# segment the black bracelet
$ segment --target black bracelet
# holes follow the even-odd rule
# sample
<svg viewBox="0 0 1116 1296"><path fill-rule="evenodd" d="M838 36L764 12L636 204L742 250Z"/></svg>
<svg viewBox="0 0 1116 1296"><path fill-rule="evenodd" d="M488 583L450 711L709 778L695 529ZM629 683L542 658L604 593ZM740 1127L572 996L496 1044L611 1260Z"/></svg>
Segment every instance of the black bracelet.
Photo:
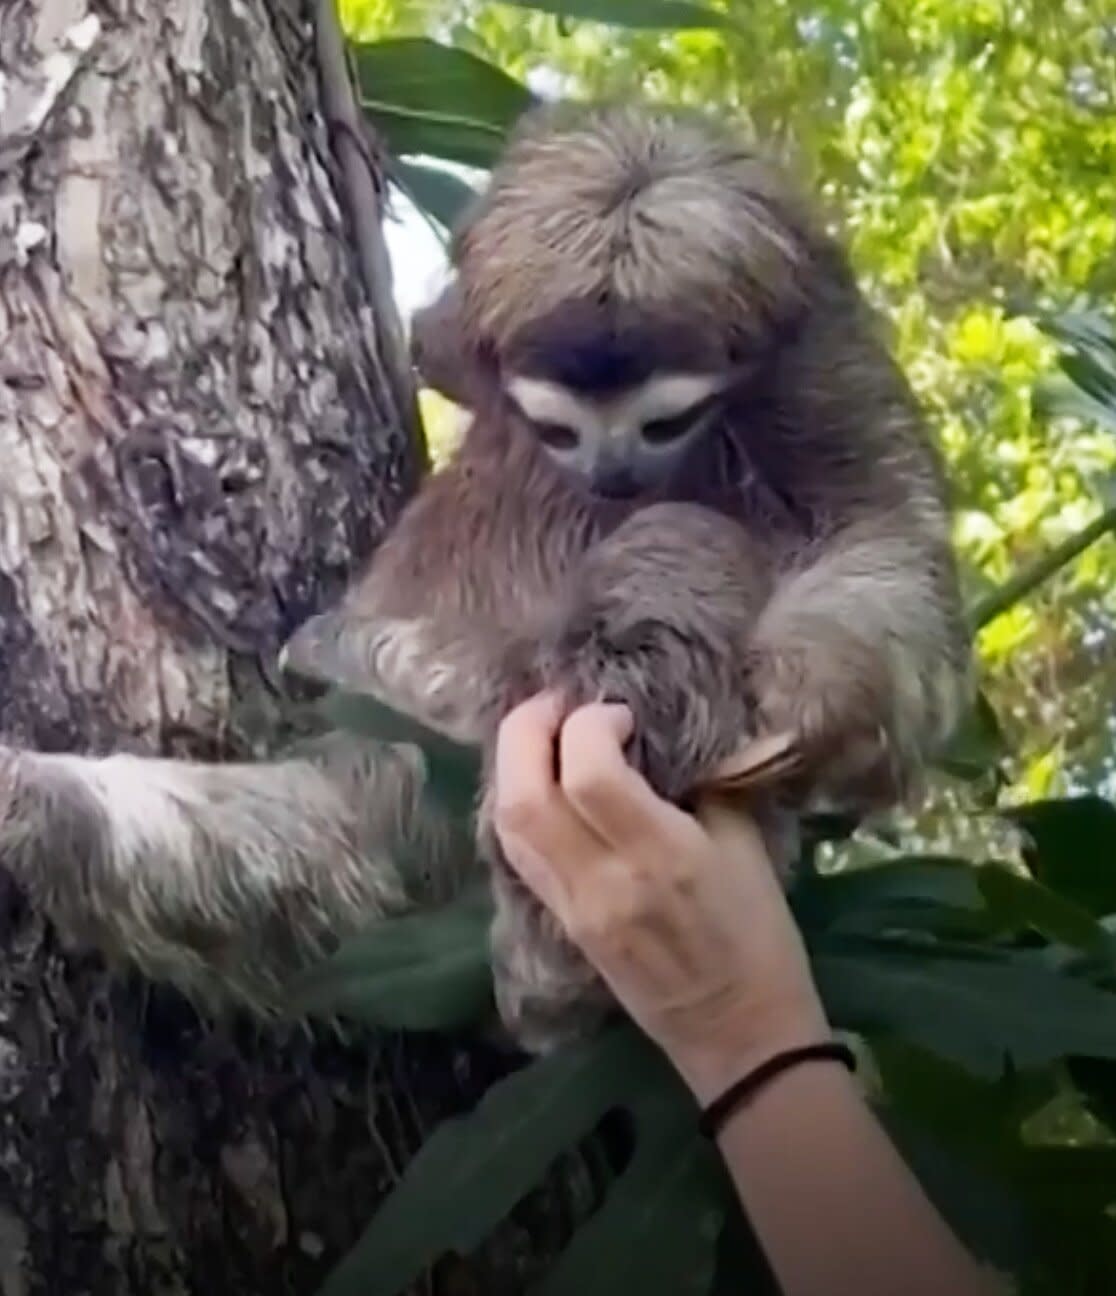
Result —
<svg viewBox="0 0 1116 1296"><path fill-rule="evenodd" d="M717 1138L725 1121L738 1107L752 1098L770 1079L802 1062L813 1060L828 1060L839 1061L851 1071L856 1071L856 1057L850 1048L838 1042L826 1042L788 1050L773 1056L730 1086L724 1093L702 1111L699 1121L699 1131L709 1139Z"/></svg>

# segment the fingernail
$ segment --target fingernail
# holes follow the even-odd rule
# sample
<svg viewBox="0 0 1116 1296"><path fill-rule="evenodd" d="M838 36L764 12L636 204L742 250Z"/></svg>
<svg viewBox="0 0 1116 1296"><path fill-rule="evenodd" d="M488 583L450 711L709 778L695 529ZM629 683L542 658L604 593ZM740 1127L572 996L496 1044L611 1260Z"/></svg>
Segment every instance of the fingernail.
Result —
<svg viewBox="0 0 1116 1296"><path fill-rule="evenodd" d="M605 718L617 733L618 737L623 738L627 737L630 733L634 723L634 718L631 710L625 703L605 702L601 704Z"/></svg>

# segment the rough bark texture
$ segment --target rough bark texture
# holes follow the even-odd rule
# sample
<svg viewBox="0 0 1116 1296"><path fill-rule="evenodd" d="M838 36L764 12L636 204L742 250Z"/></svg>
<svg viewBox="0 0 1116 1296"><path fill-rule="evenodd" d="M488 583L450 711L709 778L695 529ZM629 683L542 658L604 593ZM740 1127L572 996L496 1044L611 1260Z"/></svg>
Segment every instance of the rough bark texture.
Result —
<svg viewBox="0 0 1116 1296"><path fill-rule="evenodd" d="M0 740L37 748L235 755L266 752L282 726L282 709L261 668L290 628L336 592L377 540L411 485L417 463L379 357L382 328L360 290L319 101L309 15L296 0L4 0L0 10ZM411 1148L421 1123L462 1096L391 1084L377 1058L330 1043L205 1023L175 996L108 975L97 961L65 958L45 925L0 878L0 1296L308 1292L363 1223L394 1173L387 1147ZM425 1075L453 1075L454 1050L448 1043Z"/></svg>

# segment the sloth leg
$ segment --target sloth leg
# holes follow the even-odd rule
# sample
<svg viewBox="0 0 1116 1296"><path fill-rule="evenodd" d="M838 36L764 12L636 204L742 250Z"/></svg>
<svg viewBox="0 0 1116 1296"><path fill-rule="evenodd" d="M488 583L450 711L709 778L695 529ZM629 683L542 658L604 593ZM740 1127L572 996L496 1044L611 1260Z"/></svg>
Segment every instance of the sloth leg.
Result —
<svg viewBox="0 0 1116 1296"><path fill-rule="evenodd" d="M39 902L66 937L137 965L143 972L214 1004L231 999L265 1013L281 1010L284 981L299 967L327 952L339 936L409 903L400 860L420 860L436 873L461 846L448 825L423 799L424 767L418 748L361 746L346 739L324 741L308 756L259 764L204 765L123 755L96 758L0 749L0 865Z"/></svg>
<svg viewBox="0 0 1116 1296"><path fill-rule="evenodd" d="M743 652L769 591L768 565L743 528L729 519L691 504L663 504L642 509L586 554L552 631L535 645L531 692L540 683L562 695L571 708L603 697L629 705L635 726L628 756L662 797L683 802L696 783L751 733L752 711ZM592 1028L607 1010L609 999L600 981L533 897L515 884L481 808L481 852L492 866L497 913L491 936L497 1005L506 1027L525 1048L542 1053ZM784 863L788 823L773 805L753 807L779 864Z"/></svg>

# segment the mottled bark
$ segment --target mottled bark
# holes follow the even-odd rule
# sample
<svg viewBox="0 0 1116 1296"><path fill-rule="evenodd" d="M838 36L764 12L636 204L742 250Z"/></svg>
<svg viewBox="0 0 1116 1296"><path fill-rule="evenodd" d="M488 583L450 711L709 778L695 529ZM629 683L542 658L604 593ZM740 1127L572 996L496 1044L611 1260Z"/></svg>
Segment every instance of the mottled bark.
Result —
<svg viewBox="0 0 1116 1296"><path fill-rule="evenodd" d="M293 625L332 596L381 535L413 482L417 461L398 406L406 375L385 373L385 328L363 293L321 107L309 13L295 0L5 0L0 15L0 741L44 749L243 755L269 751L282 728L282 708L261 667ZM204 1022L174 995L110 976L96 960L65 957L45 923L0 876L0 1296L307 1293L363 1222L394 1173L386 1149L413 1146L423 1086L410 1084L403 1107L368 1050ZM453 1067L449 1044L433 1074Z"/></svg>

